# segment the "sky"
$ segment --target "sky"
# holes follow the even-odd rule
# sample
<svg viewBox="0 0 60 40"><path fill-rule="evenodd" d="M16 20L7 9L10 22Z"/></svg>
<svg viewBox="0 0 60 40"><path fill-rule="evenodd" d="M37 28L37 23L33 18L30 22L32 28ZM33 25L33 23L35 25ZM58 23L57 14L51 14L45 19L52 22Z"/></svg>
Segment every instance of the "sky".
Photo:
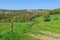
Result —
<svg viewBox="0 0 60 40"><path fill-rule="evenodd" d="M60 8L60 0L0 0L0 9L7 9L14 10L25 9L29 9L27 10L32 9L51 9Z"/></svg>

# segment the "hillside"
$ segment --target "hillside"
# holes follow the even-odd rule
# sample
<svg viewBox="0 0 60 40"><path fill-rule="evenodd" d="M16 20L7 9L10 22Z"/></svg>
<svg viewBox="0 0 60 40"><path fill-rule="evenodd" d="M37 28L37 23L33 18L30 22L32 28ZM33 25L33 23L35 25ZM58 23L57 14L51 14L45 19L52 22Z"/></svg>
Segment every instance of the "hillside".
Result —
<svg viewBox="0 0 60 40"><path fill-rule="evenodd" d="M60 40L60 30L59 32L60 28L60 10L58 9L53 9L55 10L50 10L46 11L48 10L44 11L46 10L40 11L37 10L37 13L36 10L32 11L27 10L29 11L25 10L11 10L13 11L9 10L10 11L12 12L10 13L5 14L6 11L3 12L3 14L0 14L0 40Z"/></svg>

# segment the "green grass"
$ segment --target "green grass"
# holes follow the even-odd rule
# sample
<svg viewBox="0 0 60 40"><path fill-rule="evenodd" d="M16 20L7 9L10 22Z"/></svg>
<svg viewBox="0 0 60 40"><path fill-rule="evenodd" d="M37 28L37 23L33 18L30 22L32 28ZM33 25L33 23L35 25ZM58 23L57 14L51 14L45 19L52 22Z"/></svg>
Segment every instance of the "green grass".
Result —
<svg viewBox="0 0 60 40"><path fill-rule="evenodd" d="M19 40L37 40L37 39L27 36L29 35L23 35L27 33L39 34L43 34L39 31L41 30L46 31L57 33L59 33L60 35L60 15L52 15L50 16L51 20L52 21L46 22L44 22L42 17L37 17L34 19L38 21L34 24L30 22L31 23L25 23L21 22L23 23L15 22L14 21L13 27L14 27L13 31L15 32L13 33L17 33L19 34L14 34L18 36L18 38L21 37L21 39ZM5 22L4 23L0 23L0 35L3 35L3 39L5 39L6 35L9 35L7 36L10 40L11 35L12 34L6 34L11 31L10 30L9 27L10 29L10 24ZM54 18L59 18L56 20L54 20ZM32 26L32 24L33 24L33 25ZM12 40L12 37L11 39ZM7 40L7 39L6 38L6 40Z"/></svg>
<svg viewBox="0 0 60 40"><path fill-rule="evenodd" d="M18 39L21 40L38 40L34 38L27 35L23 35L30 32L28 31L31 31L32 26L31 28L31 23L26 24L28 23L17 23L15 21L13 24L14 28L13 32L14 30L13 36L14 34L14 40L18 40ZM0 25L0 35L4 36L3 37L3 40L9 40L7 39L13 40L12 33L10 33L10 28L9 30L10 26L9 23L0 23L1 27ZM15 34L17 38L15 39ZM17 34L16 35L16 33L17 33ZM19 39L19 38L20 38L21 39Z"/></svg>

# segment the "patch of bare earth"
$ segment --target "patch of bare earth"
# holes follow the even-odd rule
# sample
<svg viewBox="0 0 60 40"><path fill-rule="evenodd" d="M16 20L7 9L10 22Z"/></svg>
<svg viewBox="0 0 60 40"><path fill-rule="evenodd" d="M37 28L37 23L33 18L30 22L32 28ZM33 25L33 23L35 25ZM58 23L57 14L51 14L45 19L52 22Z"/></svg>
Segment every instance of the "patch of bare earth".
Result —
<svg viewBox="0 0 60 40"><path fill-rule="evenodd" d="M37 39L42 40L60 40L60 34L58 34L46 31L39 31L42 33L47 35L37 34L38 35L35 34L29 33L26 35L28 35Z"/></svg>
<svg viewBox="0 0 60 40"><path fill-rule="evenodd" d="M60 34L54 33L47 31L39 31L42 33L46 35L51 37L58 38L60 39Z"/></svg>

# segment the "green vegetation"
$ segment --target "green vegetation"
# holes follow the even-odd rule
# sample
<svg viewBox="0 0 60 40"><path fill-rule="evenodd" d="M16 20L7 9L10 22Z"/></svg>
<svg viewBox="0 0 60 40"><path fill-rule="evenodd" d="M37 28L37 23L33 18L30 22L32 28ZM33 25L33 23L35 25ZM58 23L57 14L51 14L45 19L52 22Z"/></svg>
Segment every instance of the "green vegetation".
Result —
<svg viewBox="0 0 60 40"><path fill-rule="evenodd" d="M40 37L43 35L50 37L60 38L60 35L59 37L55 36L57 37L53 36L51 35L53 34L49 35L40 31L45 31L53 33L60 34L60 16L59 12L60 14L60 9L56 9L52 10L40 10L42 11L38 10L37 9L37 14L35 10L33 10L30 12L29 12L26 10L8 10L12 13L5 13L5 11L0 11L4 13L1 14L0 12L0 39L3 40L40 40L40 39L36 37L37 38L29 36L29 34L33 34L36 35L40 34L41 36L38 37ZM12 20L13 25L12 23L13 31L12 33L10 30L10 28L11 24L10 26L11 21L12 19L13 21ZM15 16L20 16L18 17L17 17L13 20L13 19ZM6 9L6 11L7 11L7 10Z"/></svg>

